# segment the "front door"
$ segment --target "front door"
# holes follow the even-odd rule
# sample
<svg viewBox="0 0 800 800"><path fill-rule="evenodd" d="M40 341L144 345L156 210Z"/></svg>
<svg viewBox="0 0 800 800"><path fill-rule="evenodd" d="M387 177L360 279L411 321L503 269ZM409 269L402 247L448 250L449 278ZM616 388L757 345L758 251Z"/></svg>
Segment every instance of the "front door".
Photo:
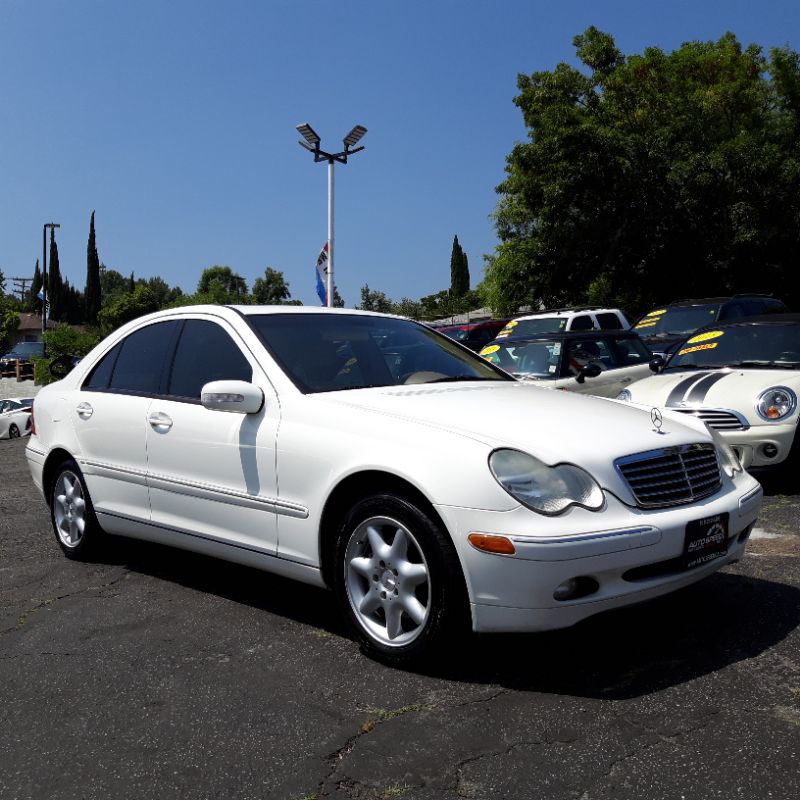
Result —
<svg viewBox="0 0 800 800"><path fill-rule="evenodd" d="M275 443L279 418L277 399L256 360L231 327L219 317L186 319L180 334L164 397L157 398L149 408L146 423L148 473L153 523L182 533L272 554L277 550ZM203 385L211 381L225 379L254 382L265 392L265 402L260 412L248 415L207 409L200 404L200 392Z"/></svg>

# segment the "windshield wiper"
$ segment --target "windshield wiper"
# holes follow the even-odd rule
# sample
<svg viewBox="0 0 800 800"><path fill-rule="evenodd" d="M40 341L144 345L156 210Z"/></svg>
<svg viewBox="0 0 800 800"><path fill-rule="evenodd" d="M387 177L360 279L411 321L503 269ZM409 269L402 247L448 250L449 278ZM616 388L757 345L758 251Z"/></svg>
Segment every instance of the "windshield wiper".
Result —
<svg viewBox="0 0 800 800"><path fill-rule="evenodd" d="M456 375L452 376L448 376L424 382L426 383L441 383L450 382L473 381L501 381L502 378L491 377L470 375Z"/></svg>

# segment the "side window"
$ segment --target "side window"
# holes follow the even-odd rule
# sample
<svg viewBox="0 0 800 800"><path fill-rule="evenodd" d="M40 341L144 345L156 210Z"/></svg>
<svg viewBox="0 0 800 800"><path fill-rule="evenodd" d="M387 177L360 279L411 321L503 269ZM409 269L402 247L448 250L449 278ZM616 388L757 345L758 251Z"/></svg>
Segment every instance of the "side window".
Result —
<svg viewBox="0 0 800 800"><path fill-rule="evenodd" d="M640 339L633 337L616 338L613 342L614 354L619 366L635 366L648 363L652 356L645 345Z"/></svg>
<svg viewBox="0 0 800 800"><path fill-rule="evenodd" d="M587 315L580 315L573 318L570 330L592 330L594 326L591 316Z"/></svg>
<svg viewBox="0 0 800 800"><path fill-rule="evenodd" d="M732 302L723 307L719 317L720 320L725 320L737 318L744 316L746 312L740 302Z"/></svg>
<svg viewBox="0 0 800 800"><path fill-rule="evenodd" d="M583 367L591 363L597 364L603 370L618 366L609 348L606 340L602 339L595 340L589 339L577 339L567 343L565 357L562 363L562 376L567 377L577 376Z"/></svg>
<svg viewBox="0 0 800 800"><path fill-rule="evenodd" d="M744 314L748 316L759 315L766 313L766 305L764 301L759 299L750 299L741 301L744 310Z"/></svg>
<svg viewBox="0 0 800 800"><path fill-rule="evenodd" d="M111 375L121 348L121 344L117 344L96 364L83 384L82 389L98 391L107 389L109 385Z"/></svg>
<svg viewBox="0 0 800 800"><path fill-rule="evenodd" d="M121 344L108 384L108 391L147 395L153 395L161 392L163 374L167 356L171 351L174 344L174 337L180 324L177 320L153 324L138 330L126 337Z"/></svg>
<svg viewBox="0 0 800 800"><path fill-rule="evenodd" d="M202 387L206 383L217 380L235 380L252 381L252 370L247 360L229 335L216 323L205 320L187 320L184 325L176 350L168 385L167 394L171 396L185 398L199 401Z"/></svg>
<svg viewBox="0 0 800 800"><path fill-rule="evenodd" d="M596 315L597 320L601 330L619 330L624 328L619 318L616 314L609 312L603 312Z"/></svg>

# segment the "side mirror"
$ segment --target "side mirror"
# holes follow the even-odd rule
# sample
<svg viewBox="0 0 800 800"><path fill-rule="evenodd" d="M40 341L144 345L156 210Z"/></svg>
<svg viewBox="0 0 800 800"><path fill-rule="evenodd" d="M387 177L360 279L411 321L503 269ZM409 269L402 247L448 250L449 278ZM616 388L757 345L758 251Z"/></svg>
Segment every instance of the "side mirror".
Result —
<svg viewBox="0 0 800 800"><path fill-rule="evenodd" d="M602 370L601 366L596 361L582 366L579 373L576 377L576 382L583 384L586 378L593 378L597 377L601 374Z"/></svg>
<svg viewBox="0 0 800 800"><path fill-rule="evenodd" d="M649 363L649 367L652 372L658 373L662 370L665 365L665 359L661 356L654 356Z"/></svg>
<svg viewBox="0 0 800 800"><path fill-rule="evenodd" d="M210 410L223 411L246 414L254 414L261 410L264 404L264 396L263 391L252 383L236 380L222 380L208 383L203 386L201 392L201 405Z"/></svg>

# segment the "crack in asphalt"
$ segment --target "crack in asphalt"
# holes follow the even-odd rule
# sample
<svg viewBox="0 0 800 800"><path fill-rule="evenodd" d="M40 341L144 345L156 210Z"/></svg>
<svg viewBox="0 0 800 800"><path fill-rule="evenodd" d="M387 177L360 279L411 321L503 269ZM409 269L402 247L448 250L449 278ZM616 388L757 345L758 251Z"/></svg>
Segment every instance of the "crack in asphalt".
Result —
<svg viewBox="0 0 800 800"><path fill-rule="evenodd" d="M451 703L444 702L415 704L392 710L377 709L377 717L370 717L362 723L358 732L347 739L343 745L326 757L325 761L328 771L319 782L315 799L326 797L341 790L351 793L349 789L357 789L364 784L344 776L333 783L339 767L344 760L353 750L360 739L368 735L379 726L398 718L415 712L444 710L491 702L503 695L511 693L506 689L499 689L488 696L463 702ZM385 792L369 795L379 798L386 796ZM492 753L484 753L475 758L482 758ZM408 786L404 788L424 788L424 783L419 787ZM367 787L369 793L375 791Z"/></svg>
<svg viewBox="0 0 800 800"><path fill-rule="evenodd" d="M0 630L0 635L3 635L15 632L21 629L35 613L62 600L92 591L102 591L118 583L126 578L130 574L128 570L124 570L123 574L107 582L97 585L86 586L79 589L39 601L36 605L22 612L13 626Z"/></svg>

